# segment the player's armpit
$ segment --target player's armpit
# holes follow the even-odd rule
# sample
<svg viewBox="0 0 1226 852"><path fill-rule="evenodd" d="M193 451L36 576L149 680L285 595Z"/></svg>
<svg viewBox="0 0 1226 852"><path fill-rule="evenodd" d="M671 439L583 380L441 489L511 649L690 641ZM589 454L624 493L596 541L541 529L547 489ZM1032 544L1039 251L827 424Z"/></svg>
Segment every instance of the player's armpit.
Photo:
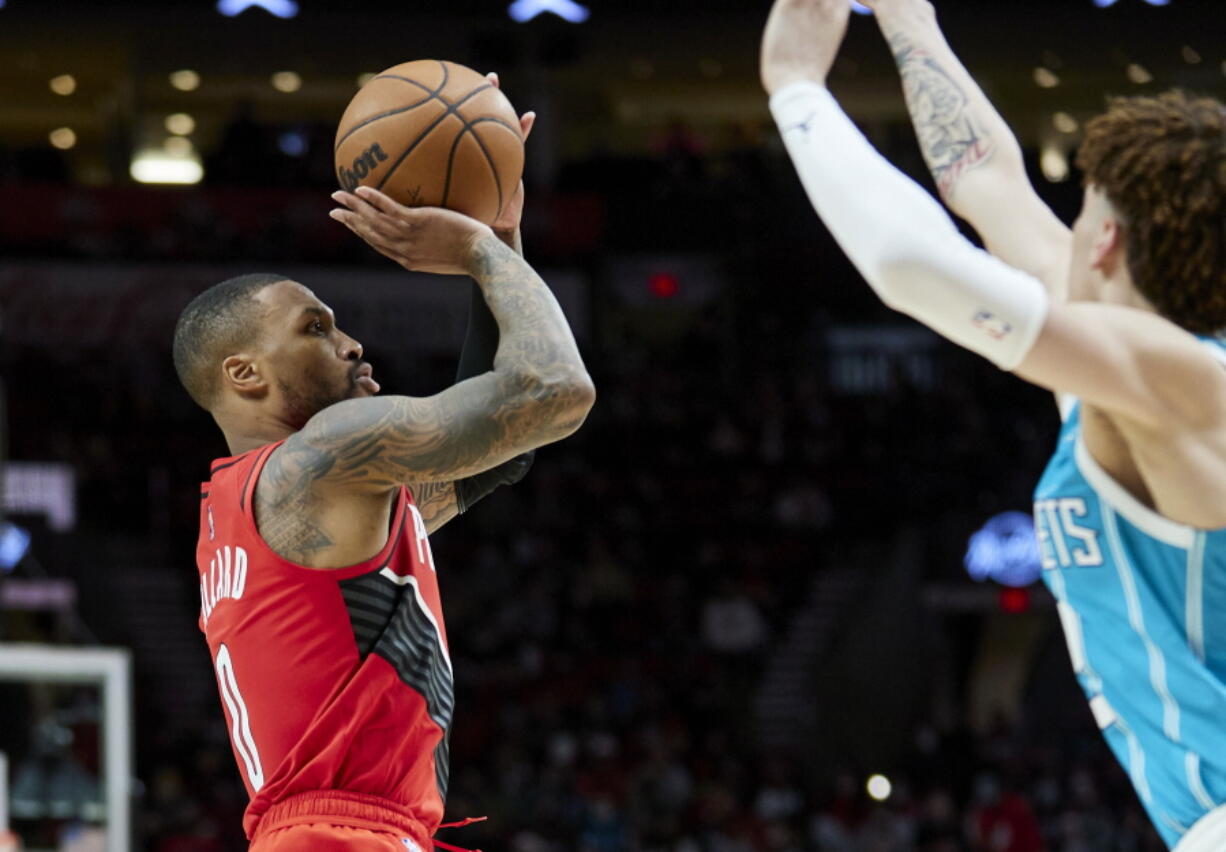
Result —
<svg viewBox="0 0 1226 852"><path fill-rule="evenodd" d="M1153 429L1191 431L1222 426L1226 421L1226 371L1207 346L1176 325L1152 313L1117 305L1086 303L1053 304L1034 344L1014 372L1027 380L1057 392L1070 394L1111 414L1121 415Z"/></svg>
<svg viewBox="0 0 1226 852"><path fill-rule="evenodd" d="M458 515L466 512L501 486L515 484L522 480L532 466L536 450L531 450L483 472L452 482L415 483L411 488L416 503L424 519L428 532L433 532Z"/></svg>

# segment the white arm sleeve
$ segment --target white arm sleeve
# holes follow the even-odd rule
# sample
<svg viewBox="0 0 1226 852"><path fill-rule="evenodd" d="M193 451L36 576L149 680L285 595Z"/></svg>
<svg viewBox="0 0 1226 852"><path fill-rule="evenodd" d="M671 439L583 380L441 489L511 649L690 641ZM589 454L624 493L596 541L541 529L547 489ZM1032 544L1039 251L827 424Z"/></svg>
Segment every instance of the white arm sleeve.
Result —
<svg viewBox="0 0 1226 852"><path fill-rule="evenodd" d="M997 260L962 237L942 207L925 191L882 158L845 115L825 86L803 81L790 84L772 95L770 106L791 157L812 204L845 253L886 305L916 318L950 340L987 358L1003 369L1014 369L1030 351L1045 321L1048 304L1046 290L1038 280Z"/></svg>

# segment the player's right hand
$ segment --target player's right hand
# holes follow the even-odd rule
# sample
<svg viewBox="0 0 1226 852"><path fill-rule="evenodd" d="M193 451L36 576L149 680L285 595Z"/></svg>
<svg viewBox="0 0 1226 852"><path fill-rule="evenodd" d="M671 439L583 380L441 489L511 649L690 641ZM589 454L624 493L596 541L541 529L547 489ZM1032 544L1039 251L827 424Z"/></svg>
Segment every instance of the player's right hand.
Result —
<svg viewBox="0 0 1226 852"><path fill-rule="evenodd" d="M823 86L847 30L851 9L848 0L775 0L762 37L760 61L761 82L769 95L791 83L808 80Z"/></svg>
<svg viewBox="0 0 1226 852"><path fill-rule="evenodd" d="M474 253L474 246L485 236L493 234L489 227L476 220L457 212L437 207L410 207L400 204L376 189L362 185L352 192L336 191L331 196L341 207L332 210L328 215L344 224L377 251L409 270L442 274L470 274Z"/></svg>

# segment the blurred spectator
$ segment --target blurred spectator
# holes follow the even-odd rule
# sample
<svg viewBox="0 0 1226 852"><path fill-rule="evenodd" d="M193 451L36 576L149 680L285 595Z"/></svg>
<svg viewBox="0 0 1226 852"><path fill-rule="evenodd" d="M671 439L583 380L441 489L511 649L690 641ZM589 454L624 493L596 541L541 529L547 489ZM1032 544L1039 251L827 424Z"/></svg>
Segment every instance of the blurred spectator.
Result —
<svg viewBox="0 0 1226 852"><path fill-rule="evenodd" d="M974 793L974 808L971 813L973 848L985 852L1040 852L1043 848L1039 826L1030 807L1024 798L1014 791L1002 788L1000 779L992 773L984 773L975 778Z"/></svg>
<svg viewBox="0 0 1226 852"><path fill-rule="evenodd" d="M759 610L743 592L739 592L731 582L721 581L715 595L707 599L703 606L702 617L703 636L708 647L720 653L740 654L758 649L765 643L767 636L767 626Z"/></svg>

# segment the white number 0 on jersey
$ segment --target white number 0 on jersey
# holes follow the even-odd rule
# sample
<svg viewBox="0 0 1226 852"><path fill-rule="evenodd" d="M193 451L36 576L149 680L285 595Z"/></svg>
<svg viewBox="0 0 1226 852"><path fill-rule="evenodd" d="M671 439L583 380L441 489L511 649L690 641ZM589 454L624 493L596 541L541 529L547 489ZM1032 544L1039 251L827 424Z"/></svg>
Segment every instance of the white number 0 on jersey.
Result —
<svg viewBox="0 0 1226 852"><path fill-rule="evenodd" d="M258 751L251 732L249 716L246 705L239 690L235 676L231 657L228 647L223 643L219 647L215 661L215 666L220 692L229 718L231 740L245 767L248 780L252 788L257 791L264 785L264 775Z"/></svg>

